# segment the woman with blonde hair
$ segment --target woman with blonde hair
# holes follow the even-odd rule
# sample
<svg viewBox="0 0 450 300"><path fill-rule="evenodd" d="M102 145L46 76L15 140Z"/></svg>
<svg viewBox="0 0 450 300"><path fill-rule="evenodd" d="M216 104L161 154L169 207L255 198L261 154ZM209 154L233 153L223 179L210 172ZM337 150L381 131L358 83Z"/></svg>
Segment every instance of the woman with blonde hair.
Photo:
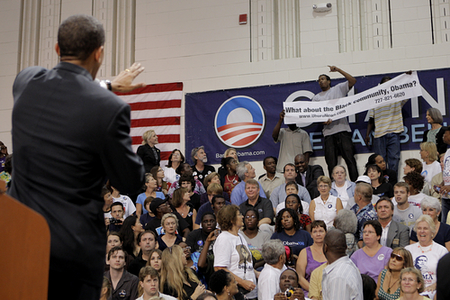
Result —
<svg viewBox="0 0 450 300"><path fill-rule="evenodd" d="M331 188L331 181L329 177L325 176L320 176L317 180L317 185L320 195L320 196L316 198L311 201L309 209L309 215L312 221L317 220L322 220L326 223L326 227L329 229L333 227L333 222L339 210L343 209L342 203L340 199L330 194Z"/></svg>
<svg viewBox="0 0 450 300"><path fill-rule="evenodd" d="M197 215L197 212L190 203L191 197L190 199L190 194L187 188L182 187L174 191L172 200L172 204L176 210L181 216L181 217L185 219L189 225L190 232L193 230L193 223L196 219Z"/></svg>
<svg viewBox="0 0 450 300"><path fill-rule="evenodd" d="M434 176L442 172L440 164L437 160L438 160L438 154L436 144L431 142L424 142L420 144L420 156L423 161L422 166L423 166L421 174L424 178L428 190L431 188L429 184Z"/></svg>
<svg viewBox="0 0 450 300"><path fill-rule="evenodd" d="M390 256L389 261L387 265L380 273L378 277L377 289L376 290L376 295L379 300L394 300L400 297L400 292L401 288L400 279L400 272L404 269L414 267L411 253L403 247L398 247L393 250Z"/></svg>
<svg viewBox="0 0 450 300"><path fill-rule="evenodd" d="M430 298L420 295L424 290L424 281L420 271L412 267L410 267L402 270L400 274L400 280L402 296L397 299L400 300L426 300Z"/></svg>
<svg viewBox="0 0 450 300"><path fill-rule="evenodd" d="M149 258L146 265L151 267L158 271L158 273L161 273L162 263L162 251L159 249L154 249L149 252Z"/></svg>
<svg viewBox="0 0 450 300"><path fill-rule="evenodd" d="M168 294L181 300L186 300L190 299L195 300L205 291L205 287L200 282L192 270L187 266L187 262L182 248L178 245L174 245L162 251L162 263L160 287L164 294Z"/></svg>
<svg viewBox="0 0 450 300"><path fill-rule="evenodd" d="M417 233L418 243L408 245L404 248L410 251L413 258L415 268L420 270L425 282L424 285L425 291L433 294L436 289L436 271L438 262L441 257L448 253L447 249L443 246L432 240L436 233L436 226L432 218L428 215L422 215L417 219L413 230Z"/></svg>
<svg viewBox="0 0 450 300"><path fill-rule="evenodd" d="M160 157L160 150L154 145L158 144L158 137L154 130L149 130L144 133L142 137L143 141L142 140L142 145L138 147L137 151L137 155L142 159L145 168L145 172L149 173L154 166L159 166L161 158Z"/></svg>
<svg viewBox="0 0 450 300"><path fill-rule="evenodd" d="M162 251L165 249L181 242L183 239L177 232L179 227L179 223L177 218L175 214L171 213L167 213L162 216L161 220L161 224L163 231L158 237L158 243L159 247L158 248Z"/></svg>

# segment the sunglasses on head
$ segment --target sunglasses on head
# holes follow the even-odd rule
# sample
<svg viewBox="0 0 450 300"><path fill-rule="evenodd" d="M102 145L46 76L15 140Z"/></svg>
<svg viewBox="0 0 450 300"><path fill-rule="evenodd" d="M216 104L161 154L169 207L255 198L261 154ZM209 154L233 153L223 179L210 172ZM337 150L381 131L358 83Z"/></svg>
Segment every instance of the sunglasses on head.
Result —
<svg viewBox="0 0 450 300"><path fill-rule="evenodd" d="M402 262L404 259L401 255L393 253L392 252L390 257L393 259L396 259L397 261Z"/></svg>

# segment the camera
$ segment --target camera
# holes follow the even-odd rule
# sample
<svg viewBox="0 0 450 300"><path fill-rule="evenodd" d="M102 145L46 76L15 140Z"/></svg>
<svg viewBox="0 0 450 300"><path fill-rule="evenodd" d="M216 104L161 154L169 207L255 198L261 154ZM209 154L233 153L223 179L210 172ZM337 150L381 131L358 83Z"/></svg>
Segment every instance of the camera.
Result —
<svg viewBox="0 0 450 300"><path fill-rule="evenodd" d="M284 293L287 298L290 299L291 296L293 295L294 291L293 287L289 287Z"/></svg>
<svg viewBox="0 0 450 300"><path fill-rule="evenodd" d="M113 218L108 219L110 220L110 224L121 224L122 222L122 220Z"/></svg>

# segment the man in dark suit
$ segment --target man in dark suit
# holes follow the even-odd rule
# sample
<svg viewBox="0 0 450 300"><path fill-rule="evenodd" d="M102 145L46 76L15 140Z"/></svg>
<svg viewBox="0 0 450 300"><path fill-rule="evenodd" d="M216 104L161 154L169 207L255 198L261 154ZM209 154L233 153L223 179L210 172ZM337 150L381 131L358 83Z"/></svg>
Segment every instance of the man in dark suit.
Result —
<svg viewBox="0 0 450 300"><path fill-rule="evenodd" d="M51 234L51 250L48 299L60 299L62 294L67 299L99 299L104 265L106 236L102 209L104 202L100 195L107 176L112 184L122 192L137 192L144 182L144 169L141 161L131 148L130 127L130 106L94 80L103 60L105 35L102 24L90 15L74 15L63 21L58 30L58 41L55 47L61 62L51 70L40 67L30 67L17 74L13 87L14 104L12 116L12 127L14 154L13 179L9 194L44 216L49 226ZM136 64L117 76L124 80L119 84L108 82L108 88L125 92L143 85L131 85L131 81L143 70Z"/></svg>
<svg viewBox="0 0 450 300"><path fill-rule="evenodd" d="M297 154L294 160L296 171L297 172L296 181L298 184L304 186L308 191L310 195L311 199L313 199L319 196L319 193L317 187L317 179L324 174L322 167L319 165L309 165L309 158L302 154Z"/></svg>
<svg viewBox="0 0 450 300"><path fill-rule="evenodd" d="M394 210L394 206L391 200L387 197L383 196L377 202L375 206L376 212L377 212L378 220L382 226L382 235L380 240L380 244L384 246L389 247L393 249L397 247L404 247L409 244L409 227L406 226L398 222L392 220Z"/></svg>

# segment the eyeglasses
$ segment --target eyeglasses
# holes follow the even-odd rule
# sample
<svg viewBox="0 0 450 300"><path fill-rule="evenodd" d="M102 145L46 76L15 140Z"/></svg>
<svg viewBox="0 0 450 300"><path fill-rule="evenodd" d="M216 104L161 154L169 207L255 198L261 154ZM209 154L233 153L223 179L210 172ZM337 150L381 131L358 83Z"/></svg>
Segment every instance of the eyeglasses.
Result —
<svg viewBox="0 0 450 300"><path fill-rule="evenodd" d="M400 262L403 262L404 260L404 259L401 255L393 253L391 253L390 257L393 259L395 259Z"/></svg>
<svg viewBox="0 0 450 300"><path fill-rule="evenodd" d="M246 217L245 215L245 219L254 219L257 217L253 215L247 215Z"/></svg>
<svg viewBox="0 0 450 300"><path fill-rule="evenodd" d="M363 233L364 234L375 234L375 232L373 231L368 231L364 230Z"/></svg>

